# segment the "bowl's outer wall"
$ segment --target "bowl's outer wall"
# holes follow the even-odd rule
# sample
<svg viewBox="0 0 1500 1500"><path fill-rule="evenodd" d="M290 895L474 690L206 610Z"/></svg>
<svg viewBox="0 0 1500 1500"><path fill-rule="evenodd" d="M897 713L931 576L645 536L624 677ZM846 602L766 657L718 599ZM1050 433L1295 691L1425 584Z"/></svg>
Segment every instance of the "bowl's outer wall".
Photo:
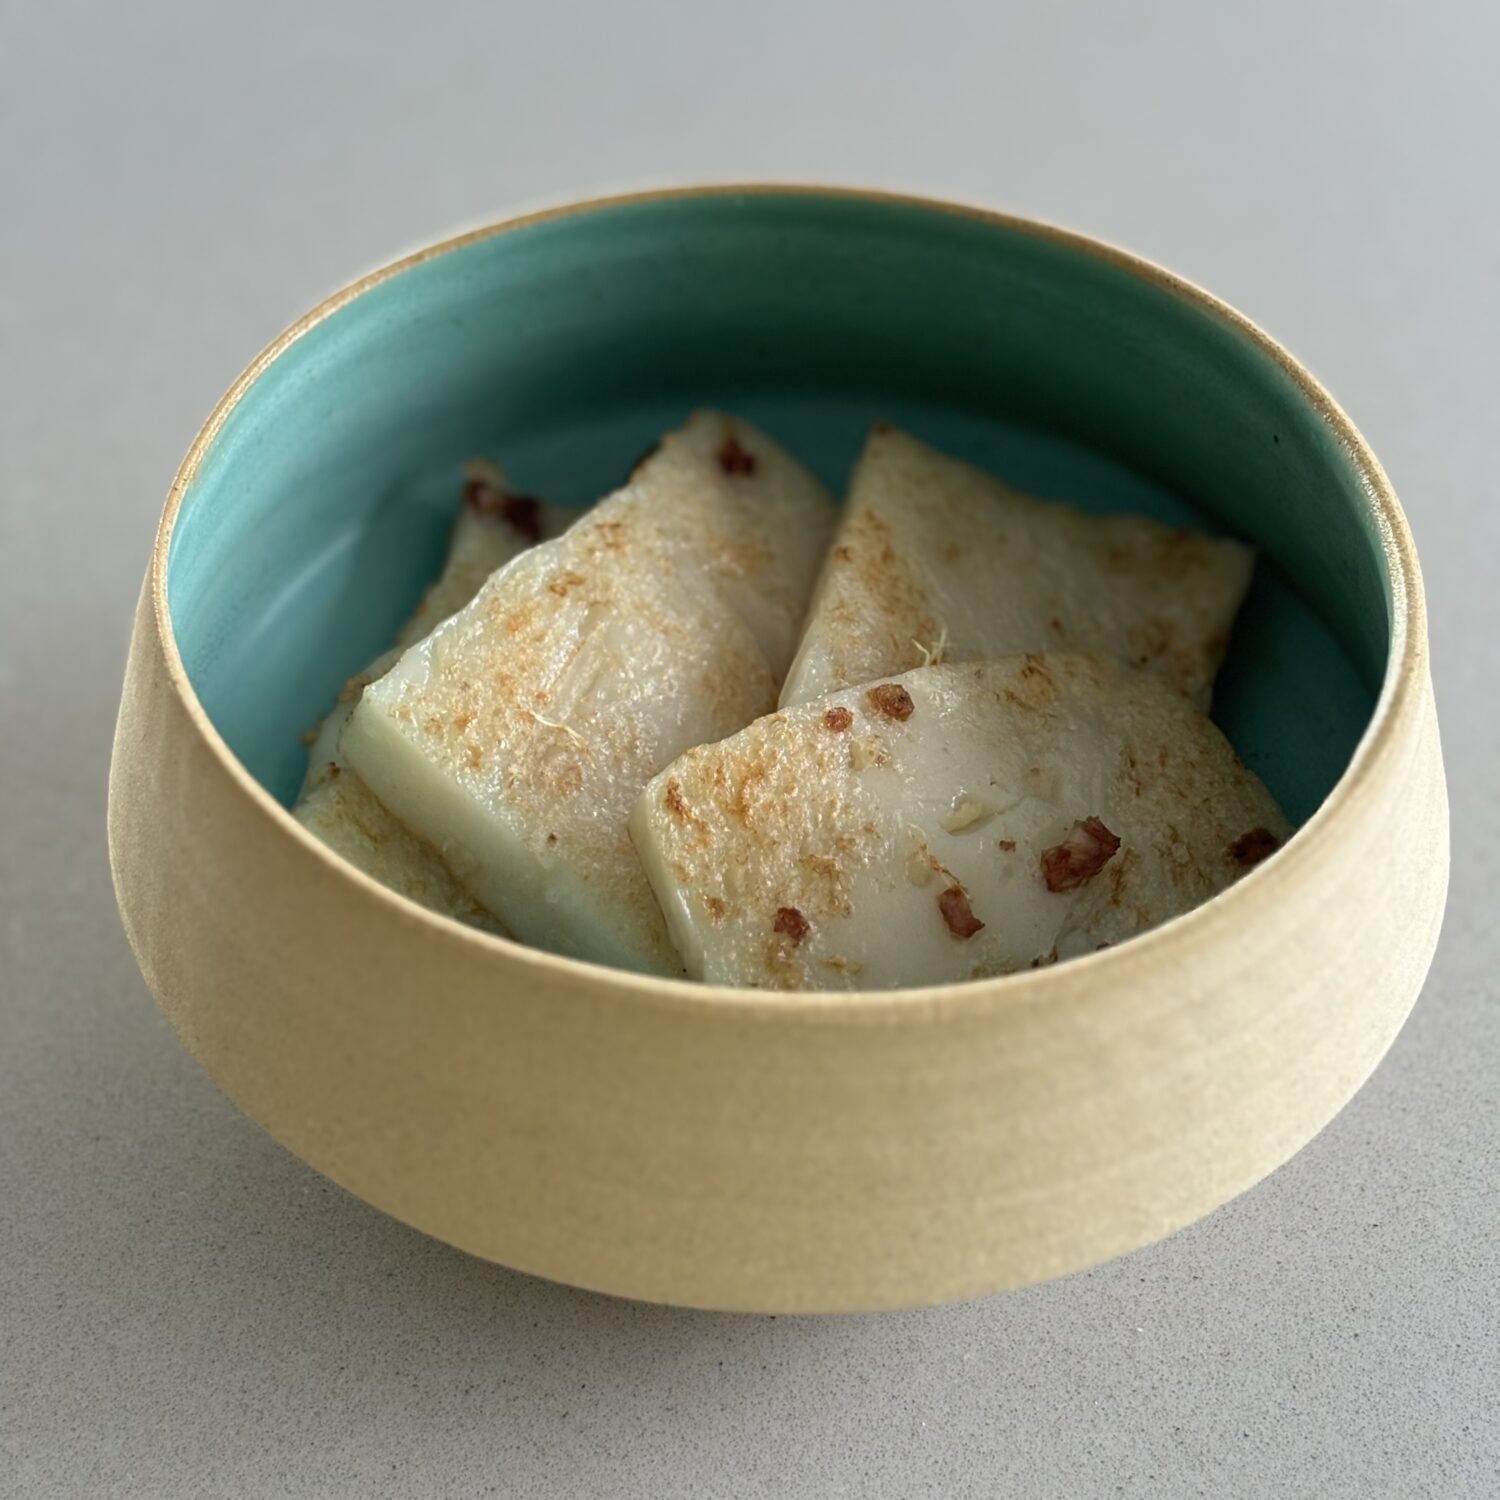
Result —
<svg viewBox="0 0 1500 1500"><path fill-rule="evenodd" d="M1059 1274L1156 1239L1245 1189L1292 1154L1343 1105L1387 1049L1420 987L1435 944L1446 886L1448 816L1415 569L1403 531L1337 513L1298 522L1311 534L1364 534L1364 561L1345 559L1352 603L1337 604L1371 639L1367 575L1384 579L1394 657L1378 722L1349 777L1297 839L1222 898L1124 947L1033 975L942 990L850 998L765 996L650 983L468 934L393 897L312 846L225 750L198 708L176 658L160 569L147 579L132 644L109 789L111 851L125 924L153 992L192 1051L245 1111L320 1170L376 1205L456 1245L519 1268L612 1293L693 1305L780 1311L871 1308L958 1299ZM1324 497L1350 485L1347 436L1334 431L1314 458L1328 469ZM1282 446L1315 445L1322 418L1288 404Z"/></svg>

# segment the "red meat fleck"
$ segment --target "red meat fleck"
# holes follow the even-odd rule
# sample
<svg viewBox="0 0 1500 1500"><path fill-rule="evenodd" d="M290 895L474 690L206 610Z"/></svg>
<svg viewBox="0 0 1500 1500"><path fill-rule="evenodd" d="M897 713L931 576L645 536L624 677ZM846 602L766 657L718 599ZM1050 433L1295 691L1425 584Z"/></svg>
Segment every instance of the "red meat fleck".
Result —
<svg viewBox="0 0 1500 1500"><path fill-rule="evenodd" d="M741 446L734 436L730 434L717 452L717 459L721 468L726 474L748 476L754 474L756 467L756 457Z"/></svg>
<svg viewBox="0 0 1500 1500"><path fill-rule="evenodd" d="M780 907L777 912L774 923L774 932L790 937L794 945L801 942L810 929L809 923L796 907Z"/></svg>
<svg viewBox="0 0 1500 1500"><path fill-rule="evenodd" d="M1247 868L1256 865L1279 848L1280 839L1268 829L1261 825L1245 833L1228 846L1228 856L1236 863Z"/></svg>
<svg viewBox="0 0 1500 1500"><path fill-rule="evenodd" d="M1099 873L1120 848L1120 840L1097 817L1091 816L1075 823L1065 842L1044 851L1041 857L1041 867L1045 883L1050 891L1061 892L1078 888Z"/></svg>
<svg viewBox="0 0 1500 1500"><path fill-rule="evenodd" d="M851 710L841 706L836 706L828 710L823 717L823 722L826 728L834 732L843 732L850 728L854 719Z"/></svg>
<svg viewBox="0 0 1500 1500"><path fill-rule="evenodd" d="M542 540L541 512L541 501L532 497L507 495L502 508L502 517L517 533L533 544Z"/></svg>
<svg viewBox="0 0 1500 1500"><path fill-rule="evenodd" d="M479 514L505 522L530 543L541 541L541 503L537 498L513 494L482 477L474 477L465 483L463 491L464 504Z"/></svg>
<svg viewBox="0 0 1500 1500"><path fill-rule="evenodd" d="M955 885L947 888L938 895L938 905L943 918L950 932L956 937L963 940L971 938L986 925L974 915L966 892L961 886Z"/></svg>
<svg viewBox="0 0 1500 1500"><path fill-rule="evenodd" d="M871 688L866 695L871 706L882 715L900 721L908 720L914 711L914 703L905 688L895 683L884 683Z"/></svg>

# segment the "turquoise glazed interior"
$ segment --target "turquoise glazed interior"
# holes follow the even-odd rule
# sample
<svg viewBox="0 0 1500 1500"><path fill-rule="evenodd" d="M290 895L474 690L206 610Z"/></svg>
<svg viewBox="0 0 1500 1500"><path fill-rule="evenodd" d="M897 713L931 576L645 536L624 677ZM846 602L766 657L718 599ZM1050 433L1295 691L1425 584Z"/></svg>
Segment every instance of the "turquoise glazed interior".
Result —
<svg viewBox="0 0 1500 1500"><path fill-rule="evenodd" d="M299 734L325 711L344 678L383 649L438 566L464 459L488 454L525 490L583 507L619 484L640 453L697 405L721 405L762 425L840 491L869 423L884 418L1027 489L1096 510L1132 511L1243 536L1264 551L1216 693L1214 717L1295 820L1305 820L1337 781L1370 717L1388 653L1390 598L1378 535L1355 463L1276 360L1228 322L1176 291L1097 253L1045 233L930 206L834 195L727 192L605 204L481 239L416 264L380 283L311 329L272 363L230 412L185 494L171 543L167 591L184 665L208 715L251 773L284 803L293 798L306 762Z"/></svg>

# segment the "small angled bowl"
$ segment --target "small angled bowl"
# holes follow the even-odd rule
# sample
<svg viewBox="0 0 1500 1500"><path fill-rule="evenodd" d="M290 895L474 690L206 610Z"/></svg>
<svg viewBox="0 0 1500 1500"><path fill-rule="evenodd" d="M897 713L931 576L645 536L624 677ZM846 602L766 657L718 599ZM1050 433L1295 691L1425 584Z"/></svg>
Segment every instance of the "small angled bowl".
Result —
<svg viewBox="0 0 1500 1500"><path fill-rule="evenodd" d="M1246 1189L1292 1155L1350 1099L1389 1046L1421 987L1437 938L1447 880L1447 812L1417 557L1395 494L1355 428L1311 376L1250 322L1198 289L1125 253L1053 228L958 206L859 192L730 187L589 202L497 225L426 250L342 290L271 345L228 392L191 448L169 495L136 618L110 779L109 842L123 922L149 984L183 1041L243 1110L321 1172L385 1211L479 1256L576 1285L658 1302L767 1311L871 1309L965 1298L1062 1274L1158 1239ZM285 811L300 773L299 735L346 675L381 650L438 560L454 463L490 451L526 486L582 504L611 487L658 432L707 401L763 422L837 486L870 419L891 418L1040 492L1229 529L1260 544L1264 557L1217 692L1215 716L1302 826L1289 844L1222 896L1126 945L1042 971L958 986L889 993L775 995L650 980L533 951L438 918L375 884L312 841Z"/></svg>

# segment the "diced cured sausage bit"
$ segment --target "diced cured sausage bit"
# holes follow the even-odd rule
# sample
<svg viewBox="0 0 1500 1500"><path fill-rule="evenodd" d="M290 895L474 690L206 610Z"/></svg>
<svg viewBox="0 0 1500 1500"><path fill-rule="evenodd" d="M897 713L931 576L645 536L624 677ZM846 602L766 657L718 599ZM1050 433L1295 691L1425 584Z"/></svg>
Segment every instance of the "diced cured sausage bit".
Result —
<svg viewBox="0 0 1500 1500"><path fill-rule="evenodd" d="M717 454L717 460L722 470L728 475L748 476L754 474L756 467L756 459L754 455L743 448L734 436L730 435L724 441Z"/></svg>
<svg viewBox="0 0 1500 1500"><path fill-rule="evenodd" d="M1064 842L1043 851L1040 862L1044 881L1051 892L1062 892L1078 888L1097 875L1120 848L1120 840L1095 815L1076 822Z"/></svg>
<svg viewBox="0 0 1500 1500"><path fill-rule="evenodd" d="M794 944L800 944L810 929L810 925L797 907L784 906L778 909L772 929L777 933L788 936Z"/></svg>
<svg viewBox="0 0 1500 1500"><path fill-rule="evenodd" d="M959 939L968 940L984 928L985 924L975 916L966 891L959 884L944 889L938 896L938 905L942 916L950 932Z"/></svg>
<svg viewBox="0 0 1500 1500"><path fill-rule="evenodd" d="M534 497L514 494L485 476L473 476L466 481L463 490L463 499L466 506L481 515L505 522L530 543L539 542L543 537L542 503Z"/></svg>
<svg viewBox="0 0 1500 1500"><path fill-rule="evenodd" d="M1236 863L1247 868L1256 865L1278 849L1281 842L1274 833L1262 826L1249 830L1228 846L1228 856Z"/></svg>
<svg viewBox="0 0 1500 1500"><path fill-rule="evenodd" d="M914 711L913 701L906 689L897 683L883 683L870 688L866 695L867 700L874 711L886 717L899 721L907 721Z"/></svg>

